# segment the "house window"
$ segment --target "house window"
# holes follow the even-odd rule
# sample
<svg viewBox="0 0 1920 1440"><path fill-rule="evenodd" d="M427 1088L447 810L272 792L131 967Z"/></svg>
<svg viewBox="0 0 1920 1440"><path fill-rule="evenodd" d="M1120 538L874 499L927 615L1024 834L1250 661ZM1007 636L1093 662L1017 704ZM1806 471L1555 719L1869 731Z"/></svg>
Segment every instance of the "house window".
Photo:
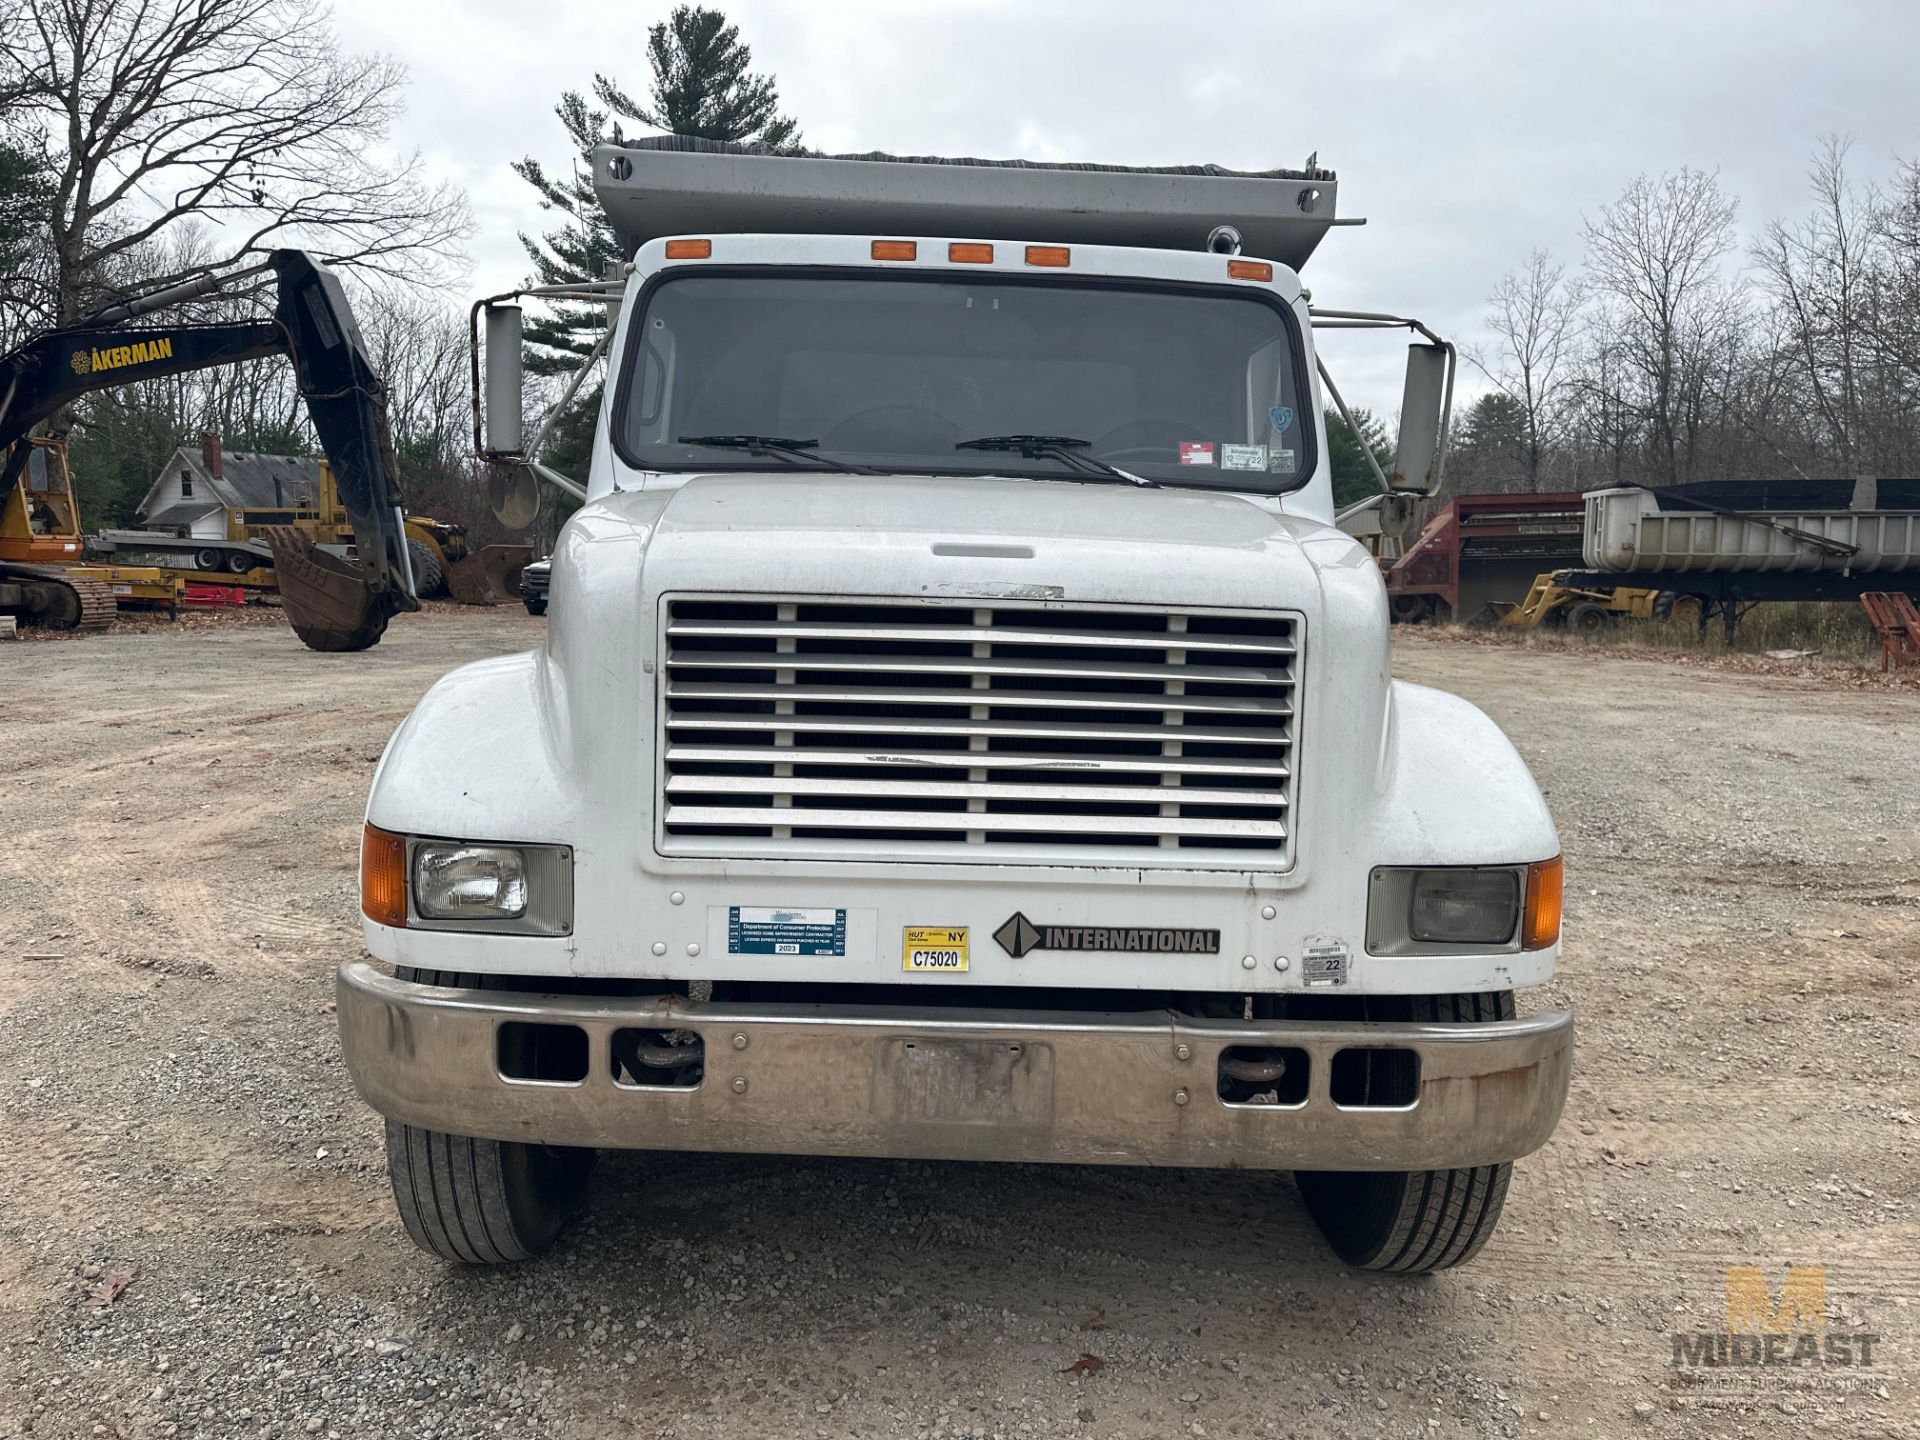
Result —
<svg viewBox="0 0 1920 1440"><path fill-rule="evenodd" d="M182 499L193 499L193 478L190 470L182 469L180 480Z"/></svg>

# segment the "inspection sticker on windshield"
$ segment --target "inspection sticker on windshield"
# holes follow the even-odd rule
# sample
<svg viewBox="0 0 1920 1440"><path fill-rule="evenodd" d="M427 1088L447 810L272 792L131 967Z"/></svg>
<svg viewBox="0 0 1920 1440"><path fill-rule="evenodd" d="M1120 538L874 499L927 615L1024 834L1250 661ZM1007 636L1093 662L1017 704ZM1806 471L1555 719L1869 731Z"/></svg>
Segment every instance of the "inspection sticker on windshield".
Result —
<svg viewBox="0 0 1920 1440"><path fill-rule="evenodd" d="M1267 471L1269 448L1264 445L1223 444L1220 449L1221 459L1221 468L1228 470L1249 471Z"/></svg>
<svg viewBox="0 0 1920 1440"><path fill-rule="evenodd" d="M903 931L903 971L961 973L969 970L968 926L906 926Z"/></svg>
<svg viewBox="0 0 1920 1440"><path fill-rule="evenodd" d="M1269 450L1267 467L1272 473L1293 474L1297 468L1297 453L1294 449L1275 447Z"/></svg>
<svg viewBox="0 0 1920 1440"><path fill-rule="evenodd" d="M1213 466L1215 462L1215 445L1211 442L1181 442L1179 448L1179 456L1181 465L1190 465Z"/></svg>
<svg viewBox="0 0 1920 1440"><path fill-rule="evenodd" d="M844 956L846 952L846 910L830 908L733 907L729 907L727 945L730 954L797 956Z"/></svg>

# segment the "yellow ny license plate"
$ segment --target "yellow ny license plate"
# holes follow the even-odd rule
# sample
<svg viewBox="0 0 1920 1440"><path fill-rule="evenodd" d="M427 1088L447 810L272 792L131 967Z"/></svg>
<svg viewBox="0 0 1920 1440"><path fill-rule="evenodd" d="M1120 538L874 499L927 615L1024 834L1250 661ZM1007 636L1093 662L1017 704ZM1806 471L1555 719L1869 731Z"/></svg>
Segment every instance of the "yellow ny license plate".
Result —
<svg viewBox="0 0 1920 1440"><path fill-rule="evenodd" d="M903 934L903 970L910 972L933 972L960 973L968 971L968 927L905 927Z"/></svg>

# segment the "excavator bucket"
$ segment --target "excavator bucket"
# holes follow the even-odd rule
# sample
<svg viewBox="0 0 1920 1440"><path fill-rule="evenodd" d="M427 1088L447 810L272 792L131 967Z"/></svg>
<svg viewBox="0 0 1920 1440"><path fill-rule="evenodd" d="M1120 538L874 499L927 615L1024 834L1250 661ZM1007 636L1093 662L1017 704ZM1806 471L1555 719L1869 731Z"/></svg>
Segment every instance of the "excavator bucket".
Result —
<svg viewBox="0 0 1920 1440"><path fill-rule="evenodd" d="M306 533L292 526L264 527L264 536L273 554L277 586L291 627L308 648L329 652L363 651L378 642L395 610L389 594L372 592L360 570L351 562L316 547Z"/></svg>
<svg viewBox="0 0 1920 1440"><path fill-rule="evenodd" d="M458 603L472 605L490 605L513 601L517 597L519 574L533 558L532 546L523 544L498 544L487 546L452 565L447 576L448 589Z"/></svg>

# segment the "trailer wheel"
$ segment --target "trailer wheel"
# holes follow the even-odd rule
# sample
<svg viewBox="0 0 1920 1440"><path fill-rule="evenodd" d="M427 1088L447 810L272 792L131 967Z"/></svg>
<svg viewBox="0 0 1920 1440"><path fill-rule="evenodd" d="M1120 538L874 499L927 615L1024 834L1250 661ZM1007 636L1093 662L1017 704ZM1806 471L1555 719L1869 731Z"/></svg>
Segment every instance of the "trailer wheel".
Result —
<svg viewBox="0 0 1920 1440"><path fill-rule="evenodd" d="M1588 636L1597 636L1611 629L1617 619L1616 614L1604 605L1594 602L1585 602L1574 606L1567 612L1566 623L1568 628L1576 633Z"/></svg>
<svg viewBox="0 0 1920 1440"><path fill-rule="evenodd" d="M205 572L217 572L221 567L222 559L221 552L213 548L201 548L194 553L194 564L196 569Z"/></svg>
<svg viewBox="0 0 1920 1440"><path fill-rule="evenodd" d="M258 562L256 557L245 551L231 551L225 556L224 567L230 573L240 575L250 572Z"/></svg>
<svg viewBox="0 0 1920 1440"><path fill-rule="evenodd" d="M1296 1172L1295 1178L1310 1215L1341 1260L1357 1268L1406 1274L1426 1273L1459 1265L1476 1255L1496 1229L1511 1178L1511 1162L1490 1166L1418 1172ZM1367 1017L1453 1022L1510 1019L1515 1015L1512 991L1490 993L1407 997L1396 1002L1371 1002ZM1399 1059L1388 1051L1377 1058L1384 1063Z"/></svg>
<svg viewBox="0 0 1920 1440"><path fill-rule="evenodd" d="M1390 600L1390 615L1393 623L1406 624L1419 624L1431 619L1434 613L1434 599L1430 596L1403 593L1392 596Z"/></svg>
<svg viewBox="0 0 1920 1440"><path fill-rule="evenodd" d="M593 1157L592 1150L480 1139L434 1131L390 1120L385 1124L388 1167L397 1210L410 1237L424 1250L455 1263L497 1265L530 1259L548 1250L582 1202ZM416 983L474 988L506 988L498 977L396 967L396 978Z"/></svg>

